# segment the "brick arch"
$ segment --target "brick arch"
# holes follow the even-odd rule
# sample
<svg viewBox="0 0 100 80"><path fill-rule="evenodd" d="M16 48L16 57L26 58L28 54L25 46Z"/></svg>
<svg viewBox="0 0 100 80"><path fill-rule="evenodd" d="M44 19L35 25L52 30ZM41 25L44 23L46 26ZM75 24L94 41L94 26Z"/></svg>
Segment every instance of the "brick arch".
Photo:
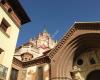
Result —
<svg viewBox="0 0 100 80"><path fill-rule="evenodd" d="M58 78L62 78L66 79L67 78L71 78L70 72L72 71L73 64L74 60L77 56L77 53L78 55L81 50L82 52L87 49L90 48L96 47L100 47L98 44L98 41L100 41L100 33L96 32L98 33L94 32L95 33L92 32L87 33L85 32L82 33L81 31L81 33L73 37L75 38L71 39L68 43L67 41L66 44L64 44L62 48L61 55L60 54L59 52L59 56L60 55L58 59L57 58L57 62L54 64L56 64L56 68L55 72L56 74L54 75ZM95 41L97 43L91 43ZM86 47L83 49L82 46Z"/></svg>
<svg viewBox="0 0 100 80"><path fill-rule="evenodd" d="M91 33L87 34L81 35L75 38L78 39L74 42L78 44L76 46L77 48L74 53L73 59L73 63L77 57L82 53L85 51L88 51L94 48L100 48L100 45L98 44L100 40L100 34L98 33Z"/></svg>

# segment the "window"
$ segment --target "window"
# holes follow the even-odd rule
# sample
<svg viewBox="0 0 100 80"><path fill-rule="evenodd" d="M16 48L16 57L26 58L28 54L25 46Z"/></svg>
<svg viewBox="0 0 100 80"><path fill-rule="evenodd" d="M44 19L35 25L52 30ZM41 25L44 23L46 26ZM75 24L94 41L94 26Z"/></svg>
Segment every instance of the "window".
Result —
<svg viewBox="0 0 100 80"><path fill-rule="evenodd" d="M28 58L25 58L25 61L28 61Z"/></svg>
<svg viewBox="0 0 100 80"><path fill-rule="evenodd" d="M0 55L4 50L0 48Z"/></svg>
<svg viewBox="0 0 100 80"><path fill-rule="evenodd" d="M91 58L90 60L90 64L96 64L96 62L94 58Z"/></svg>
<svg viewBox="0 0 100 80"><path fill-rule="evenodd" d="M83 64L83 60L82 59L78 59L77 62L78 65L82 65Z"/></svg>
<svg viewBox="0 0 100 80"><path fill-rule="evenodd" d="M9 8L8 11L10 13L13 11L12 8Z"/></svg>
<svg viewBox="0 0 100 80"><path fill-rule="evenodd" d="M3 49L0 48L0 62L1 64L4 58L5 53Z"/></svg>
<svg viewBox="0 0 100 80"><path fill-rule="evenodd" d="M8 37L10 37L11 28L10 25L6 20L6 19L3 18L0 25L0 29L3 33L5 35Z"/></svg>
<svg viewBox="0 0 100 80"><path fill-rule="evenodd" d="M18 71L19 70L12 68L10 78L10 80L17 80L18 75Z"/></svg>
<svg viewBox="0 0 100 80"><path fill-rule="evenodd" d="M0 80L6 80L7 72L8 72L8 68L0 64Z"/></svg>
<svg viewBox="0 0 100 80"><path fill-rule="evenodd" d="M38 79L36 80L43 80L43 67L41 66L39 67L38 68Z"/></svg>
<svg viewBox="0 0 100 80"><path fill-rule="evenodd" d="M3 17L3 19L0 25L0 29L1 27L3 31L7 32L7 30L10 26L10 25Z"/></svg>

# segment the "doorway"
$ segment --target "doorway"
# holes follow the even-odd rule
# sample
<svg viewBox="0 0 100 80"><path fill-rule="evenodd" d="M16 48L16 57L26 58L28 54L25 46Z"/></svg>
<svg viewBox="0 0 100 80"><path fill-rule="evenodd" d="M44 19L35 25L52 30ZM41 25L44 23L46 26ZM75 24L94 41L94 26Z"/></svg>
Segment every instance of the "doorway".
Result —
<svg viewBox="0 0 100 80"><path fill-rule="evenodd" d="M86 80L100 80L100 70L96 70L91 72L90 71L89 75L88 75Z"/></svg>

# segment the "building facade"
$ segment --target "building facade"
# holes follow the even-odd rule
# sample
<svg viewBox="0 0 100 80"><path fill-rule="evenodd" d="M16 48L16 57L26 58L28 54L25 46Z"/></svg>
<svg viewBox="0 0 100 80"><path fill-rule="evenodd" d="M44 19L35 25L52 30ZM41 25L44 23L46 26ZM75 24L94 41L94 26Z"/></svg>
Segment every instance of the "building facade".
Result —
<svg viewBox="0 0 100 80"><path fill-rule="evenodd" d="M19 2L16 0L0 0L0 80L9 80L9 78L11 70L11 66L13 58L14 53L15 51L17 39L18 37L19 29L21 25L26 23L30 21L24 10L21 6ZM23 17L19 17L21 16L23 15ZM19 12L20 10L20 14ZM18 8L20 9L17 9Z"/></svg>
<svg viewBox="0 0 100 80"><path fill-rule="evenodd" d="M48 63L49 61L46 57L44 60L44 57L48 54L46 53L50 51L57 45L57 41L54 41L51 36L50 36L46 30L45 29L42 33L38 33L40 34L35 38L31 39L26 43L22 45L16 49L13 62L12 67L12 69L11 80L46 80L44 79L49 80L49 79L50 73L49 75L50 64ZM39 65L34 65L33 63L32 67L30 64L30 66L26 66L26 67L22 65L26 65L29 62L33 62L38 64ZM44 63L42 62L47 61L47 63ZM12 74L17 73L14 75Z"/></svg>
<svg viewBox="0 0 100 80"><path fill-rule="evenodd" d="M18 60L16 57L14 57L12 66L16 73L15 77L17 77L17 79L15 80L99 80L100 78L100 42L100 23L98 22L75 22L71 28L63 37L54 48L51 49L43 52L43 55L40 55L40 56L33 59L32 58L35 56L30 56L30 58L33 60L29 60L29 55L31 54L27 53L26 56L24 54L22 58L28 56L28 62L27 60L25 61ZM31 39L30 43L32 41ZM35 53L30 53L33 54ZM14 80L16 79L11 79ZM24 60L23 58L22 60Z"/></svg>

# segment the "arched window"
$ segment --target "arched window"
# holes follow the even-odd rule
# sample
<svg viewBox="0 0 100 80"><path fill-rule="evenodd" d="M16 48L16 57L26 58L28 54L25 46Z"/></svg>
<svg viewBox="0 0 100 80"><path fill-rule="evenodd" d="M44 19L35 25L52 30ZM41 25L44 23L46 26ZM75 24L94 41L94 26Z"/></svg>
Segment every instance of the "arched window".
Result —
<svg viewBox="0 0 100 80"><path fill-rule="evenodd" d="M90 64L96 64L96 62L94 58L91 58L90 60Z"/></svg>

